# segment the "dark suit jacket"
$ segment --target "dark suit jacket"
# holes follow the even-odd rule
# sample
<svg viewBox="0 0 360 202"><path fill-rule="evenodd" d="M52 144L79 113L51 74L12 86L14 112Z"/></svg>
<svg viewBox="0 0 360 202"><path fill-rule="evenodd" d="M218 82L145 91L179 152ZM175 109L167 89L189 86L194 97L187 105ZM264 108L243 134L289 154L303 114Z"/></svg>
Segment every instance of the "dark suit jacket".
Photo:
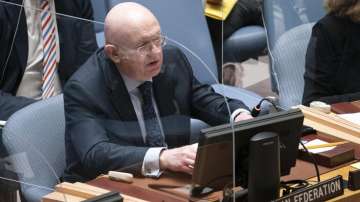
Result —
<svg viewBox="0 0 360 202"><path fill-rule="evenodd" d="M65 86L64 93L66 124L66 154L67 168L65 172L64 179L68 181L83 181L91 179L110 170L125 170L136 174L140 172L143 159L148 147L144 143L130 97L122 78L115 66L104 54L104 49L100 49L72 76ZM170 148L189 144L190 124L190 117L198 118L212 125L222 124L228 122L229 116L226 105L222 96L214 92L210 86L201 84L195 79L190 65L184 54L176 47L166 46L164 50L164 61L160 74L153 78L154 94L164 130L166 142ZM238 108L247 108L242 102L229 99L230 110L232 111Z"/></svg>
<svg viewBox="0 0 360 202"><path fill-rule="evenodd" d="M34 100L25 98L14 97L21 81L26 66L28 55L28 37L27 32L26 17L23 11L20 16L19 25L16 35L15 30L20 10L20 6L9 5L2 2L0 5L0 45L1 43L0 53L0 120L5 120L13 113L24 106L34 102ZM93 24L75 19L58 15L57 20L59 33L60 51L60 62L58 71L62 85L70 76L97 48L95 34L93 28ZM92 7L89 0L72 0L60 1L56 0L56 12L68 15L89 19L93 19ZM14 46L7 64L5 64L12 45L14 39ZM21 4L22 0L8 0L8 2Z"/></svg>
<svg viewBox="0 0 360 202"><path fill-rule="evenodd" d="M336 17L335 15L329 14L323 18L314 26L311 37L306 56L306 68L304 76L305 84L303 98L303 103L307 105L312 101L317 100L325 102L330 104L340 102L351 101L360 99L360 84L359 80L360 70L360 24L351 21L345 18Z"/></svg>

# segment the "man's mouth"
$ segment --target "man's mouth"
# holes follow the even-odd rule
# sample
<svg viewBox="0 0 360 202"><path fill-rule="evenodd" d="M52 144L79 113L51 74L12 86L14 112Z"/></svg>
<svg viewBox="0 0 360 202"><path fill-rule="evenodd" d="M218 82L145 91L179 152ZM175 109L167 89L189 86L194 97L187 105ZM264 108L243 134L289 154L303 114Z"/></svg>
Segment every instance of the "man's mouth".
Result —
<svg viewBox="0 0 360 202"><path fill-rule="evenodd" d="M146 65L151 68L156 66L159 62L159 60L155 60L150 62Z"/></svg>

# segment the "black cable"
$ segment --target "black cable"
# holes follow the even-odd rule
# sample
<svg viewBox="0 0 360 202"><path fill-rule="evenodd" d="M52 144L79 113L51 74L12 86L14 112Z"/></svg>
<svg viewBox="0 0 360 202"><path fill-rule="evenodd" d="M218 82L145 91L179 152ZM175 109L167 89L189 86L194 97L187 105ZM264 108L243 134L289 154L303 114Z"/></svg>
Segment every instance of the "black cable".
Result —
<svg viewBox="0 0 360 202"><path fill-rule="evenodd" d="M232 189L235 187L231 184L233 183L229 183L225 185L223 189L223 198L222 202L231 202L238 201L236 202L248 201L247 199L248 193L248 189L236 190Z"/></svg>
<svg viewBox="0 0 360 202"><path fill-rule="evenodd" d="M288 181L284 181L280 182L281 187L285 189L283 192L283 195L286 195L290 193L306 187L309 185L309 184L310 183L305 180L292 180ZM315 168L317 178L317 182L320 182L320 175L317 162L316 161L316 160L312 154L300 140L300 143L312 160Z"/></svg>
<svg viewBox="0 0 360 202"><path fill-rule="evenodd" d="M283 191L282 196L284 196L296 191L300 189L302 189L308 186L309 184L310 183L305 180L291 180L287 181L281 181L280 183L280 187L286 189L284 190Z"/></svg>
<svg viewBox="0 0 360 202"><path fill-rule="evenodd" d="M265 101L269 102L274 107L276 111L280 111L279 107L274 103L274 99L276 98L272 97L269 96L269 97L262 98L256 106L252 109L251 114L253 117L257 117L259 114L261 110L261 104Z"/></svg>
<svg viewBox="0 0 360 202"><path fill-rule="evenodd" d="M310 157L312 160L315 167L317 179L318 182L320 182L320 176L319 172L318 165L315 158L314 157L311 152L309 152L305 145L301 142L303 141L300 141L300 143L304 149Z"/></svg>

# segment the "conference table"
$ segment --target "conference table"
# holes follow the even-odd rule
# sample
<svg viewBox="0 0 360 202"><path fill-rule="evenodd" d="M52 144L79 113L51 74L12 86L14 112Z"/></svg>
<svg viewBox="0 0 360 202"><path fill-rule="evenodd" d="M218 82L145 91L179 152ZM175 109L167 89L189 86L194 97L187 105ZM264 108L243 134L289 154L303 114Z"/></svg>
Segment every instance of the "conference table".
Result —
<svg viewBox="0 0 360 202"><path fill-rule="evenodd" d="M191 177L186 174L166 172L159 179L143 178L135 178L133 183L129 184L129 183L113 181L106 176L102 176L87 183L92 185L113 191L117 191L122 193L142 199L152 201L196 201L200 200L207 201L217 201L222 198L222 191L216 192L201 198L189 198L190 194L188 189L191 182ZM291 174L287 176L283 176L281 180L304 179L314 182L316 181L315 175L315 170L313 164L302 160L297 160L296 166L291 169ZM346 181L347 177L347 173L351 170L350 164L355 162L353 161L346 164L340 165L334 168L330 168L319 166L319 170L321 174L321 181L340 174ZM343 196L338 196L330 201L360 201L360 191L352 191L345 189ZM360 160L360 148L358 145L355 149L355 159ZM157 187L157 189L151 188L152 187Z"/></svg>
<svg viewBox="0 0 360 202"><path fill-rule="evenodd" d="M166 172L160 179L139 178L135 178L133 183L131 184L121 182L111 181L107 176L102 176L87 183L88 184L114 191L118 191L122 193L142 199L152 201L199 201L219 201L222 197L222 192L220 191L211 194L200 198L191 198L190 195L189 188L191 181L191 176L184 174ZM360 145L351 143L354 149L355 160L332 168L322 166L318 166L321 176L321 180L328 179L337 175L342 175L343 179L347 180L348 174L349 171L354 169L349 165L359 160L360 160ZM281 180L303 179L315 184L316 178L315 179L316 174L314 166L312 163L298 159L296 162L296 166L291 169L291 174L287 176L283 176ZM333 106L337 113L347 113L360 112L360 101L349 103L340 103ZM360 201L360 190L354 191L344 188L344 195L339 196L330 200L331 201ZM316 133L305 136L309 139L317 138L331 142L341 141L340 139L320 133Z"/></svg>

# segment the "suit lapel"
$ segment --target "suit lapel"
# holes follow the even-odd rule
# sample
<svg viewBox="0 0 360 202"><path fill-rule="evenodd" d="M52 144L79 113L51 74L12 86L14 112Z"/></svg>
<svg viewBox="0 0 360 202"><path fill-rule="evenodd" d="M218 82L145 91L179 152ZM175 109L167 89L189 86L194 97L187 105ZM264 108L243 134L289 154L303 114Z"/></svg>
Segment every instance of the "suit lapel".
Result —
<svg viewBox="0 0 360 202"><path fill-rule="evenodd" d="M125 121L133 121L137 120L136 114L130 98L130 96L127 90L124 82L115 65L107 58L106 59L102 61L105 61L104 67L105 81L110 90L110 98L111 102L114 107L116 112L115 112L114 116L119 119Z"/></svg>
<svg viewBox="0 0 360 202"><path fill-rule="evenodd" d="M162 123L165 135L165 139L166 143L170 146L180 145L184 145L188 143L189 139L187 135L189 132L189 121L186 117L181 115L179 105L175 97L175 85L173 80L170 74L172 74L171 69L167 69L167 64L163 65L161 73L157 76L153 78L154 92L155 97L157 105L160 115L162 118Z"/></svg>
<svg viewBox="0 0 360 202"><path fill-rule="evenodd" d="M124 84L122 83L118 83L112 90L110 94L110 97L111 101L117 112L117 114L120 118L121 120L132 121L137 120L135 111L133 106L128 92Z"/></svg>
<svg viewBox="0 0 360 202"><path fill-rule="evenodd" d="M153 78L154 94L158 109L161 117L167 116L179 113L179 109L174 96L174 87L172 82L171 81L171 77L167 77L165 73L166 67L167 66L163 65L162 70L159 75Z"/></svg>

